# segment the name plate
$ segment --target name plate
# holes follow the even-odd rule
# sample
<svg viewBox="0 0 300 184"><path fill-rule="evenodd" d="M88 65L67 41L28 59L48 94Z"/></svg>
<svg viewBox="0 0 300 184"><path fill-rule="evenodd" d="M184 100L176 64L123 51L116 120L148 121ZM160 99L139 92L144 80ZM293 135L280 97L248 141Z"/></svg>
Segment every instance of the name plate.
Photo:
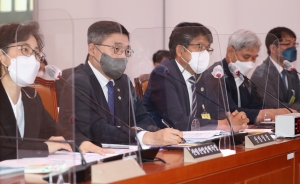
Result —
<svg viewBox="0 0 300 184"><path fill-rule="evenodd" d="M269 133L263 133L259 134L249 135L245 137L245 148L256 148L263 147L269 145L274 144L274 140Z"/></svg>
<svg viewBox="0 0 300 184"><path fill-rule="evenodd" d="M198 162L207 160L223 156L219 149L215 144L216 143L209 143L205 144L184 148L184 162Z"/></svg>

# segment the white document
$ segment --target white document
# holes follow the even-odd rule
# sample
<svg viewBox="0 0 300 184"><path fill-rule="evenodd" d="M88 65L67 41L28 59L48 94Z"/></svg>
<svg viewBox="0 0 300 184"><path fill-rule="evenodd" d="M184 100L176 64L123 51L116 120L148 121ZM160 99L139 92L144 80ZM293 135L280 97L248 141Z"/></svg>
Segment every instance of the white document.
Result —
<svg viewBox="0 0 300 184"><path fill-rule="evenodd" d="M69 166L70 167L81 164L81 158L79 153L77 152L58 151L53 154L52 154L47 157L41 157L29 158L17 159L7 160L0 162L0 166L17 167L22 167L40 165L38 166L45 165L52 165L65 164ZM88 162L98 161L102 159L114 156L119 154L123 154L131 152L136 151L136 149L109 149L114 151L116 153L112 154L100 155L96 153L85 153L84 157L87 163Z"/></svg>
<svg viewBox="0 0 300 184"><path fill-rule="evenodd" d="M213 130L211 131L182 131L183 135L183 137L188 143L201 142L208 140L212 138L216 138L217 136L226 135L228 134L229 136L229 133L219 130Z"/></svg>

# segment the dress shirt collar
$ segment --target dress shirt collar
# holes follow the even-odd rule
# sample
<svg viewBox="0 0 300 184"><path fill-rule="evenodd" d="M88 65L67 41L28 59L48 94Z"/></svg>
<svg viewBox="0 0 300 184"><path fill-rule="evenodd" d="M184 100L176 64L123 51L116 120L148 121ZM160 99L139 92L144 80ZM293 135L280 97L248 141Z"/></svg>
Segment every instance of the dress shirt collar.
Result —
<svg viewBox="0 0 300 184"><path fill-rule="evenodd" d="M177 65L179 69L182 74L185 81L189 81L187 80L193 75L191 74L186 70L185 71L184 68L178 63L176 59L175 60ZM184 69L184 72L181 71L183 71Z"/></svg>
<svg viewBox="0 0 300 184"><path fill-rule="evenodd" d="M283 71L283 67L282 67L271 58L271 56L269 56L270 60L272 61L279 73L281 73Z"/></svg>
<svg viewBox="0 0 300 184"><path fill-rule="evenodd" d="M100 84L102 89L106 86L109 81L106 77L99 72L90 62L89 60L88 63L96 77ZM113 85L115 85L115 84L113 79L109 80L113 82Z"/></svg>

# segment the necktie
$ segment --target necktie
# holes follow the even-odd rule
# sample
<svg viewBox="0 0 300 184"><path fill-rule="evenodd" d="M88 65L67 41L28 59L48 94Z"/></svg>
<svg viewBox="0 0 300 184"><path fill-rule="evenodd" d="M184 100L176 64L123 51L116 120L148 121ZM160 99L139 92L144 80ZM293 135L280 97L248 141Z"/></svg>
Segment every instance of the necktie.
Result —
<svg viewBox="0 0 300 184"><path fill-rule="evenodd" d="M110 81L107 83L108 93L108 100L107 98L109 109L112 115L113 114L114 116L114 88L113 83L114 82ZM114 117L112 117L112 120L114 124Z"/></svg>
<svg viewBox="0 0 300 184"><path fill-rule="evenodd" d="M281 74L284 85L286 88L287 90L286 77L286 71L284 70L282 70Z"/></svg>
<svg viewBox="0 0 300 184"><path fill-rule="evenodd" d="M196 117L197 110L197 106L196 93L195 81L195 77L193 76L192 76L187 80L191 83L192 91L192 112L191 110L192 114L191 112L192 117Z"/></svg>

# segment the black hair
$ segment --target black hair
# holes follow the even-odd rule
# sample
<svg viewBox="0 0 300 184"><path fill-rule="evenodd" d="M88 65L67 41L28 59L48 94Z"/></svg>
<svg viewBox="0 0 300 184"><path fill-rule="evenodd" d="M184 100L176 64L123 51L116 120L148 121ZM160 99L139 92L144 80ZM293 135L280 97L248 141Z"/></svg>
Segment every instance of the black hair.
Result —
<svg viewBox="0 0 300 184"><path fill-rule="evenodd" d="M169 58L170 56L170 51L166 50L159 50L155 53L154 53L152 58L153 64L157 63L161 63L164 57L165 58Z"/></svg>
<svg viewBox="0 0 300 184"><path fill-rule="evenodd" d="M284 36L284 35L288 35L294 38L296 38L296 36L294 32L290 29L285 27L276 27L269 31L267 36L266 37L265 43L267 48L267 52L269 56L271 53L269 46L272 44L278 45L277 40L280 41L281 41Z"/></svg>
<svg viewBox="0 0 300 184"><path fill-rule="evenodd" d="M87 37L88 41L87 39L88 44L91 43L100 44L110 35L116 33L120 33L127 36L129 40L129 33L124 26L116 22L110 21L99 21L94 23L88 28Z"/></svg>
<svg viewBox="0 0 300 184"><path fill-rule="evenodd" d="M212 43L213 41L211 33L211 31L207 28L201 24L199 23L182 22L177 25L172 32L169 38L169 48L171 56L171 58L175 58L176 54L176 46L178 45L182 45L186 47L188 47L188 44L195 38L201 35L206 37L209 43Z"/></svg>
<svg viewBox="0 0 300 184"><path fill-rule="evenodd" d="M36 39L38 46L38 47L41 52L44 46L43 38L39 31L39 25L37 22L33 21L31 23L25 24L16 23L6 24L0 26L0 47L3 51L3 52L7 53L9 48L7 48L9 45L18 42L20 42L28 40L31 35ZM0 77L2 76L1 69L0 71Z"/></svg>

